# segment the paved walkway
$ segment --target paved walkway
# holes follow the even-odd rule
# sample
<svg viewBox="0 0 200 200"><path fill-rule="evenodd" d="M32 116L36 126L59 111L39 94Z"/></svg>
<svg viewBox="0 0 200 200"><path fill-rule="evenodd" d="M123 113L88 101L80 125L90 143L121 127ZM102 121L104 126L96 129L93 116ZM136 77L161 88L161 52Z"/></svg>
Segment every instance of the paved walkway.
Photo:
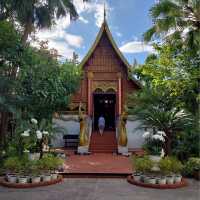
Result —
<svg viewBox="0 0 200 200"><path fill-rule="evenodd" d="M55 185L44 187L32 189L12 189L4 188L0 186L0 200L200 200L200 193L199 189L200 185L197 181L193 180L189 180L190 185L185 188L169 190L161 190L144 188L135 186L127 183L125 179L72 179L68 178L62 183Z"/></svg>
<svg viewBox="0 0 200 200"><path fill-rule="evenodd" d="M67 158L65 162L65 172L72 173L110 173L121 174L119 173L131 174L132 172L132 167L130 157L127 157L119 155L115 155L107 153L100 153L88 155L84 155L80 156L81 155L75 155L71 153Z"/></svg>

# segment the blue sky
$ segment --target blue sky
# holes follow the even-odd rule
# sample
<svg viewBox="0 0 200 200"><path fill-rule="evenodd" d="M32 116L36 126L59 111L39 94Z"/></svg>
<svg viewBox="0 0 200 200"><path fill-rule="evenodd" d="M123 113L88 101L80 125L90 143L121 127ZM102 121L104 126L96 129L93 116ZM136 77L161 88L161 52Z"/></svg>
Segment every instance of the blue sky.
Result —
<svg viewBox="0 0 200 200"><path fill-rule="evenodd" d="M77 10L79 14L79 19L75 21L70 22L69 16L58 20L56 25L50 30L42 30L36 33L39 40L49 40L49 47L57 49L62 58L70 58L74 50L78 54L80 60L84 57L94 41L101 25L103 20L104 1L106 3L107 19L108 24L115 41L122 52L131 65L135 57L139 63L143 63L145 59L149 53L153 52L152 44L144 44L142 41L142 34L153 24L149 15L149 10L155 2L155 0L92 0L88 3L85 3L81 0L74 0Z"/></svg>

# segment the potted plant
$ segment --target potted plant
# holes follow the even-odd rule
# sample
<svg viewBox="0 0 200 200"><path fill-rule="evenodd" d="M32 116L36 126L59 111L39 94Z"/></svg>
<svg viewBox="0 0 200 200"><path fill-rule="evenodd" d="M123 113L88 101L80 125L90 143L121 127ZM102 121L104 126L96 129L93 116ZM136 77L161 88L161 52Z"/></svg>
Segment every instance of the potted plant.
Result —
<svg viewBox="0 0 200 200"><path fill-rule="evenodd" d="M182 179L181 170L182 172L183 167L182 163L176 159L175 158L171 158L172 171L174 174L174 182L176 183L180 183Z"/></svg>
<svg viewBox="0 0 200 200"><path fill-rule="evenodd" d="M186 162L186 163L183 168L183 174L187 176L191 177L193 176L196 180L200 180L200 158L192 157Z"/></svg>
<svg viewBox="0 0 200 200"><path fill-rule="evenodd" d="M140 176L140 180L146 182L148 182L148 180L150 177L149 178L148 174L151 170L153 166L153 161L149 159L149 157L147 156L143 156L145 157L141 157L135 158L134 164L136 171L136 172L140 172L141 173ZM137 179L137 175L138 175L140 174L135 174L135 177L133 177Z"/></svg>
<svg viewBox="0 0 200 200"><path fill-rule="evenodd" d="M166 158L161 159L158 164L158 166L160 170L160 172L162 176L158 178L157 182L159 183L157 184L164 184L168 183L169 184L174 182L174 179L172 175L170 175L171 171L171 162L168 157L164 157Z"/></svg>
<svg viewBox="0 0 200 200"><path fill-rule="evenodd" d="M52 155L48 154L45 154L42 159L41 158L38 162L38 166L40 170L44 173L42 178L43 178L44 183L46 181L50 181L51 179L51 175L50 171L52 167Z"/></svg>
<svg viewBox="0 0 200 200"><path fill-rule="evenodd" d="M150 176L148 180L148 183L151 184L156 184L156 177L154 176Z"/></svg>
<svg viewBox="0 0 200 200"><path fill-rule="evenodd" d="M60 166L63 164L63 159L56 157L52 157L52 162L50 167L51 173L52 171L51 175L53 180L57 179L58 177L58 173L57 175L56 171L59 167Z"/></svg>
<svg viewBox="0 0 200 200"><path fill-rule="evenodd" d="M161 177L157 177L156 182L161 185L165 185L166 183L166 177L164 176L159 176Z"/></svg>
<svg viewBox="0 0 200 200"><path fill-rule="evenodd" d="M29 160L27 155L23 156L20 160L21 164L21 166L19 170L18 182L24 184L30 182L30 175L29 177L30 172L30 168L31 162Z"/></svg>
<svg viewBox="0 0 200 200"><path fill-rule="evenodd" d="M31 183L39 183L41 180L40 169L39 168L38 161L31 161L30 171L31 177Z"/></svg>
<svg viewBox="0 0 200 200"><path fill-rule="evenodd" d="M11 157L7 158L4 162L4 167L7 172L7 173L6 177L8 182L15 183L17 182L17 174L21 168L21 163L18 157Z"/></svg>

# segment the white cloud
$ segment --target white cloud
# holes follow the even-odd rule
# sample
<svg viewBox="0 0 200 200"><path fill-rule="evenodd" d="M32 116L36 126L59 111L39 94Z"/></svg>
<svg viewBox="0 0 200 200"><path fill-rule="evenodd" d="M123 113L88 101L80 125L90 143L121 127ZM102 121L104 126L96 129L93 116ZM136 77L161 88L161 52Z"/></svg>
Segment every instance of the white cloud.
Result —
<svg viewBox="0 0 200 200"><path fill-rule="evenodd" d="M84 13L94 13L95 22L96 26L100 27L103 21L104 13L104 1L102 0L96 0L85 2L82 1L84 0L73 0L74 3L76 7L78 13L80 17L79 17L81 21L82 15ZM112 10L107 2L108 1L105 1L106 13L108 16L110 11ZM83 22L84 24L84 21Z"/></svg>
<svg viewBox="0 0 200 200"><path fill-rule="evenodd" d="M80 21L86 24L88 24L90 22L87 20L82 16L80 16L79 19Z"/></svg>
<svg viewBox="0 0 200 200"><path fill-rule="evenodd" d="M120 50L124 53L136 53L147 52L151 53L155 52L155 51L152 45L144 43L145 42L139 41L133 41L129 42L120 47Z"/></svg>
<svg viewBox="0 0 200 200"><path fill-rule="evenodd" d="M71 46L76 47L81 47L81 46L83 42L83 38L80 36L75 35L66 33L64 33L64 38L67 43Z"/></svg>
<svg viewBox="0 0 200 200"><path fill-rule="evenodd" d="M116 34L118 37L122 37L122 33L118 32L116 32Z"/></svg>
<svg viewBox="0 0 200 200"><path fill-rule="evenodd" d="M70 23L70 18L71 17L67 16L56 21L56 23L51 29L41 30L40 30L36 32L36 36L39 40L40 41L44 40L48 40L49 43L48 44L49 48L53 48L57 49L59 55L60 55L66 58L72 58L74 48L80 48L83 43L83 39L81 36L68 33L67 33L66 29L69 27ZM33 45L36 46L38 45L34 43Z"/></svg>
<svg viewBox="0 0 200 200"><path fill-rule="evenodd" d="M64 57L67 58L71 58L73 54L73 52L75 48L79 48L81 47L83 43L83 39L81 35L77 35L71 34L67 32L67 29L70 25L70 17L68 14L67 16L62 18L58 20L56 20L56 24L50 29L44 30L40 30L36 32L36 38L40 39L39 40L39 41L44 40L48 40L49 42L48 44L49 48L53 48L57 49L58 53ZM82 1L84 0L73 0L79 15L79 20L86 24L90 22L84 17L83 18L83 14L94 13L95 22L96 26L100 27L103 21L104 4L104 0L96 0L85 2ZM111 9L108 4L109 3L105 2L106 8L107 11ZM34 46L39 46L34 42L32 42Z"/></svg>

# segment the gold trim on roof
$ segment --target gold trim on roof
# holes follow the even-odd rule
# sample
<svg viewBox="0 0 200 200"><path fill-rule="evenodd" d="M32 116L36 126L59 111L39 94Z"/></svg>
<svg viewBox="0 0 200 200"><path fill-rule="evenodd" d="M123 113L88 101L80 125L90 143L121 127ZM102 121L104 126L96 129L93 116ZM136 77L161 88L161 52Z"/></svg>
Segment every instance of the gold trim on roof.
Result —
<svg viewBox="0 0 200 200"><path fill-rule="evenodd" d="M106 33L111 44L117 54L126 67L127 75L130 68L130 66L128 62L119 49L116 44L109 29L108 25L106 21L106 19L102 24L102 25L98 34L97 35L97 36L92 46L86 55L83 59L80 64L81 67L84 67L85 64L88 60L94 51L100 40L103 35L104 31ZM134 79L129 79L132 80L137 86L141 87L141 85L138 81Z"/></svg>

